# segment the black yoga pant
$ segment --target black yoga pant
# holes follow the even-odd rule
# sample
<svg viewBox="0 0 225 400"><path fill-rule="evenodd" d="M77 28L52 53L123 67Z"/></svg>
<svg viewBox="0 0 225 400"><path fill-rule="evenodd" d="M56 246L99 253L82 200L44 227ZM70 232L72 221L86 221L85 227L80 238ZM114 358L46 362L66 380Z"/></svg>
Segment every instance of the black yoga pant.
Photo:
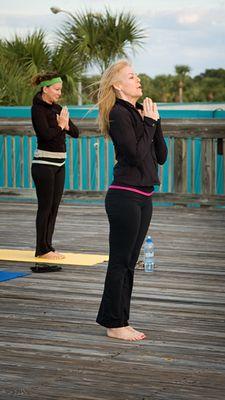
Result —
<svg viewBox="0 0 225 400"><path fill-rule="evenodd" d="M152 212L152 198L143 195L121 190L109 189L105 200L105 204L110 226L109 243L110 249L109 256L109 260L103 295L96 321L101 325L110 328L115 328L129 325L128 320L129 322L130 303L132 291L134 274L134 269L151 220Z"/></svg>
<svg viewBox="0 0 225 400"><path fill-rule="evenodd" d="M52 240L58 209L62 196L64 187L65 175L65 165L60 167L44 164L32 164L32 176L36 189L38 203L38 207L36 219L36 251L35 256L39 256L55 250L52 245Z"/></svg>

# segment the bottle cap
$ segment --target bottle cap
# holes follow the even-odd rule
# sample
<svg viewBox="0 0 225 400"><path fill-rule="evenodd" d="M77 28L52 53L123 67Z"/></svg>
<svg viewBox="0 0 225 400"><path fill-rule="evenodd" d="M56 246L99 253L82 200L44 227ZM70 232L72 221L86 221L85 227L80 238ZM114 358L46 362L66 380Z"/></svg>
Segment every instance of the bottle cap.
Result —
<svg viewBox="0 0 225 400"><path fill-rule="evenodd" d="M151 236L148 236L146 240L148 243L152 242L152 240Z"/></svg>

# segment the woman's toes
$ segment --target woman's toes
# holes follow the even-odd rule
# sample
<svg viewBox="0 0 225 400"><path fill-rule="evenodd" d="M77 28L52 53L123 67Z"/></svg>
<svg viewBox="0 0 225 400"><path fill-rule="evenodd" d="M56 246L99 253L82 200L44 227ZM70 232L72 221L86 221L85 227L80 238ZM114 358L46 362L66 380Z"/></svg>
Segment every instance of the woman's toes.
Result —
<svg viewBox="0 0 225 400"><path fill-rule="evenodd" d="M54 254L56 253L51 251L38 257L39 258L51 260L59 260L60 258L60 256L56 254Z"/></svg>
<svg viewBox="0 0 225 400"><path fill-rule="evenodd" d="M56 251L54 252L60 259L64 259L65 257L65 255Z"/></svg>
<svg viewBox="0 0 225 400"><path fill-rule="evenodd" d="M123 340L132 341L140 340L144 339L143 334L141 334L138 332L134 330L129 329L129 327L123 327L119 328L113 328L107 329L107 336L109 336L109 337Z"/></svg>
<svg viewBox="0 0 225 400"><path fill-rule="evenodd" d="M141 332L135 329L129 325L129 326L126 327L131 331L135 332L136 334L141 335L142 339L147 337L146 336L143 332Z"/></svg>

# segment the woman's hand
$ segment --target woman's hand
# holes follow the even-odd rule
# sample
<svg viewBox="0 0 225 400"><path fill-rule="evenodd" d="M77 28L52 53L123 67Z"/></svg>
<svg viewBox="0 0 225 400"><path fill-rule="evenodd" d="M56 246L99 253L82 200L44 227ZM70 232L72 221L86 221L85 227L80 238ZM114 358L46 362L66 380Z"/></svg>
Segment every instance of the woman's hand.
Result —
<svg viewBox="0 0 225 400"><path fill-rule="evenodd" d="M143 102L143 115L147 117L151 118L157 121L159 119L159 115L157 107L157 104L153 102L151 98L146 97Z"/></svg>
<svg viewBox="0 0 225 400"><path fill-rule="evenodd" d="M57 115L57 120L58 124L61 128L62 130L64 129L69 130L69 113L67 107L65 107L67 106L63 107L59 115Z"/></svg>

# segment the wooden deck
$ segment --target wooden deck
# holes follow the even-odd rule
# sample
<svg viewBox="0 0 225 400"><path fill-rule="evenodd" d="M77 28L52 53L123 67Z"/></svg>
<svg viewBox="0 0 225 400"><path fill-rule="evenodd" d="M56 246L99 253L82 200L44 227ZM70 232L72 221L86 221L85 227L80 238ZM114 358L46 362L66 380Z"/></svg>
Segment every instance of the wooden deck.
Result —
<svg viewBox="0 0 225 400"><path fill-rule="evenodd" d="M62 273L36 274L0 283L0 400L81 400L224 400L225 378L225 209L173 208L159 207L154 210L151 232L156 246L157 267L153 275L137 269L133 296L131 321L135 327L140 328L147 334L147 340L135 343L128 343L107 338L104 329L94 323L102 291L106 268L105 264L92 267L64 266ZM55 242L59 250L67 251L108 254L108 226L103 205L80 205L68 204L61 206L55 236ZM34 230L35 204L29 204L0 202L0 247L5 248L32 248L34 244ZM0 269L29 271L29 264L0 262Z"/></svg>

